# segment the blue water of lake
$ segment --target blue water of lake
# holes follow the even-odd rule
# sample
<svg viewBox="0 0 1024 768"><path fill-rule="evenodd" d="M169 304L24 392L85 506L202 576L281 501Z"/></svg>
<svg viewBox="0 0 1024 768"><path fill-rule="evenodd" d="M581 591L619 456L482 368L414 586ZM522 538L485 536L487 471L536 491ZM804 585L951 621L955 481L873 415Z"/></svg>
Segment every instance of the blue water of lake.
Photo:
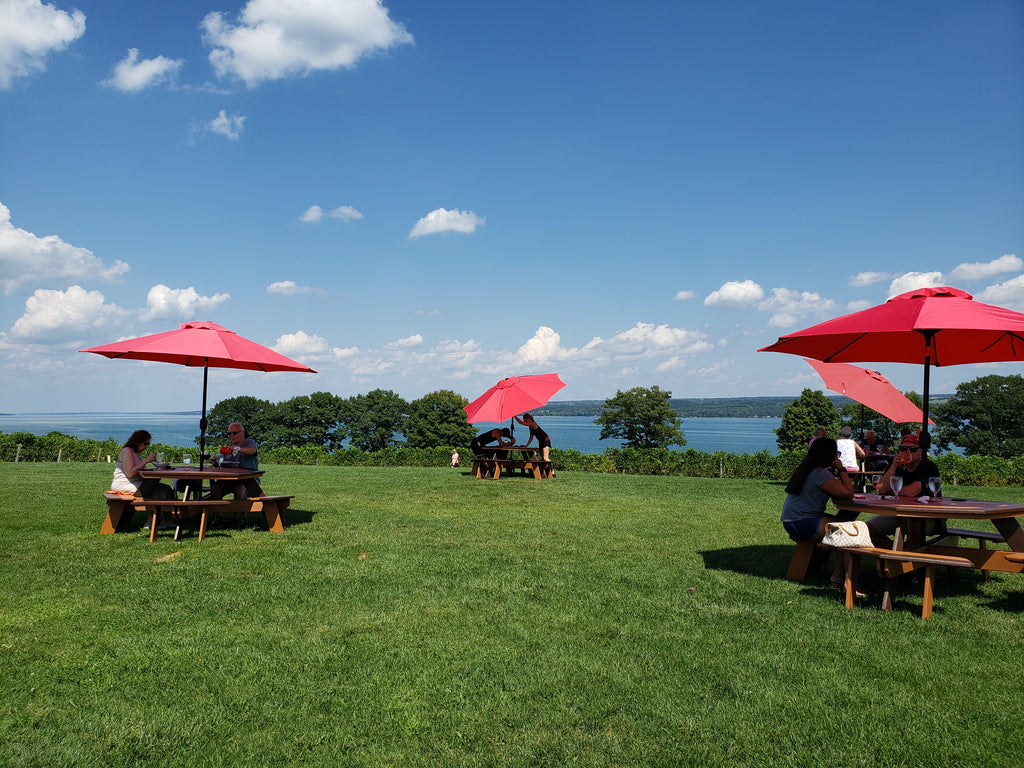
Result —
<svg viewBox="0 0 1024 768"><path fill-rule="evenodd" d="M135 429L146 429L152 433L155 442L190 447L197 444L199 432L199 413L90 413L26 414L0 414L0 432L8 434L20 431L41 435L54 431L78 437L102 440L110 438L123 443ZM706 452L753 453L764 450L774 455L777 451L774 431L782 421L777 418L685 418L682 425L688 448ZM621 447L621 440L599 440L600 428L590 417L554 416L539 418L539 425L551 436L553 445L558 448L579 450L583 453L601 453L607 447ZM517 424L516 436L518 443L526 440L529 430ZM495 426L509 426L503 425L474 424L479 431Z"/></svg>

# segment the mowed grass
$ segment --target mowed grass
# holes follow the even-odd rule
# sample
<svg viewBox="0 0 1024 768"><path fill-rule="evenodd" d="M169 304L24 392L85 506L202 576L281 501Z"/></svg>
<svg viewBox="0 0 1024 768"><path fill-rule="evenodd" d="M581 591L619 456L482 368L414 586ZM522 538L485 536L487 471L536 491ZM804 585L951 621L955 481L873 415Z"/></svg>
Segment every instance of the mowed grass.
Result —
<svg viewBox="0 0 1024 768"><path fill-rule="evenodd" d="M778 482L561 473L555 480L475 481L465 470L267 466L266 491L296 494L287 532L273 535L260 526L212 532L200 546L194 535L176 543L167 531L151 546L144 532L99 536L111 470L106 464L0 464L0 763L4 766L377 766L382 765L1019 766L1024 752L1024 575L942 575L933 619L920 620L920 587L908 586L892 614L879 611L875 596L851 612L821 582L793 583L783 579L792 548L778 521L783 492ZM956 495L1019 501L1023 489L957 488Z"/></svg>

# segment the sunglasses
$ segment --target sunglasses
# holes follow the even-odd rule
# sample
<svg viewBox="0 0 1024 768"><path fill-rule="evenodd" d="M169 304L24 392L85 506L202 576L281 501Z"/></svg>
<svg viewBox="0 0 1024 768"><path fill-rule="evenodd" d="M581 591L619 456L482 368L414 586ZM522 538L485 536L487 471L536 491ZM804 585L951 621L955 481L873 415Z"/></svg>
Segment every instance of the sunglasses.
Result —
<svg viewBox="0 0 1024 768"><path fill-rule="evenodd" d="M907 451L911 453L916 453L920 450L920 446L911 446L900 446L900 451Z"/></svg>
<svg viewBox="0 0 1024 768"><path fill-rule="evenodd" d="M239 431L228 431L229 436L230 435L234 435L241 434L241 433L240 429Z"/></svg>

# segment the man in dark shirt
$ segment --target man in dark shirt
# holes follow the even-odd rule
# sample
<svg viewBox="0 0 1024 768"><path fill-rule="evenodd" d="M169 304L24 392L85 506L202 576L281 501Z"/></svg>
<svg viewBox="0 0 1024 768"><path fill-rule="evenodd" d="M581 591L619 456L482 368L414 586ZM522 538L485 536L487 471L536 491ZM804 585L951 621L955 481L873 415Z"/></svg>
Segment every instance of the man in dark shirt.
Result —
<svg viewBox="0 0 1024 768"><path fill-rule="evenodd" d="M894 474L903 478L903 485L898 496L914 498L932 495L928 487L928 477L939 477L939 470L933 461L926 457L924 449L920 448L917 434L907 434L901 438L898 453L894 456L892 464L883 476L881 493L892 494L890 479ZM892 536L899 522L897 516L879 515L867 521L877 545L882 540L874 535Z"/></svg>

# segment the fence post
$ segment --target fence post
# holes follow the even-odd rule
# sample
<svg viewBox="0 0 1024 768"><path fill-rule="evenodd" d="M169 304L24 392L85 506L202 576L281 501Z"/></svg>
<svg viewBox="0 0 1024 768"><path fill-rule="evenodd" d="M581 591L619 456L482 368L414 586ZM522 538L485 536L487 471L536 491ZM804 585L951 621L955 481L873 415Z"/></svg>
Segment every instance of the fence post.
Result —
<svg viewBox="0 0 1024 768"><path fill-rule="evenodd" d="M58 455L56 460L58 463L61 462L62 456L62 446L61 446L58 451Z"/></svg>
<svg viewBox="0 0 1024 768"><path fill-rule="evenodd" d="M16 455L14 460L16 464L18 462L20 458L20 453L22 448L22 444L18 443L17 446Z"/></svg>

